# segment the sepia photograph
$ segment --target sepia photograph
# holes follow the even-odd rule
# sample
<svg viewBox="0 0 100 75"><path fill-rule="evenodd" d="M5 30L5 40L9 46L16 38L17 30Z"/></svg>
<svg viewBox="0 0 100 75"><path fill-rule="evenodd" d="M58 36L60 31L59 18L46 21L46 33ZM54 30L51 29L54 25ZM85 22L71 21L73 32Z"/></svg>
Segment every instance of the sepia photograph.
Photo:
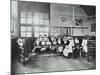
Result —
<svg viewBox="0 0 100 75"><path fill-rule="evenodd" d="M88 70L95 70L96 68L96 6L94 5L71 4L63 3L40 2L34 1L13 0L12 0L10 2L10 31L11 51L11 75L22 75L38 73L42 73L59 72L75 71Z"/></svg>

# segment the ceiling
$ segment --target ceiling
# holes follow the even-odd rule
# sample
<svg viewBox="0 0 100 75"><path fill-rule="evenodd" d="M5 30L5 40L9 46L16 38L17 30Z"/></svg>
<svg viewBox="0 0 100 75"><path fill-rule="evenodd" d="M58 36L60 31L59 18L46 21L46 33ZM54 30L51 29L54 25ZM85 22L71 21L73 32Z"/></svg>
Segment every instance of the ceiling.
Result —
<svg viewBox="0 0 100 75"><path fill-rule="evenodd" d="M96 16L96 6L90 6L84 5L80 5L81 8L86 12L88 16L94 16L92 15Z"/></svg>
<svg viewBox="0 0 100 75"><path fill-rule="evenodd" d="M90 6L90 5L80 5L80 6L85 11L88 16L93 16L93 15L96 16L96 6ZM22 3L25 3L20 5L26 6L29 4L30 7L32 6L32 9L35 5L38 5L38 8L39 6L41 7L40 5L44 6L43 8L48 6L46 6L46 3L38 3L38 2L33 2L32 4L31 2L26 2L26 5L25 2L22 2ZM23 8L21 10L23 10ZM21 3L21 2L20 2ZM47 4L48 5L48 4ZM35 7L36 8L36 7ZM29 9L30 9L30 8Z"/></svg>

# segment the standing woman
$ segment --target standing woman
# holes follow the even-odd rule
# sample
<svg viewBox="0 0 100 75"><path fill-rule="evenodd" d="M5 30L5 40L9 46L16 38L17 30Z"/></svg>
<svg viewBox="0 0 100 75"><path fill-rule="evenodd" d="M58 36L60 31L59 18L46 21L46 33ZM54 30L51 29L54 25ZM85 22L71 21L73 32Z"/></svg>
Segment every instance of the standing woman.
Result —
<svg viewBox="0 0 100 75"><path fill-rule="evenodd" d="M74 56L74 58L78 58L80 53L78 52L80 52L79 49L80 51L79 46L80 48L79 44L79 40L76 36L74 40L75 45Z"/></svg>
<svg viewBox="0 0 100 75"><path fill-rule="evenodd" d="M60 35L58 35L57 41L58 49L57 47L57 51L61 56L62 54L63 48L62 44L62 40Z"/></svg>
<svg viewBox="0 0 100 75"><path fill-rule="evenodd" d="M63 44L65 48L65 44L66 46L68 42L67 37L68 36L64 36L63 39Z"/></svg>
<svg viewBox="0 0 100 75"><path fill-rule="evenodd" d="M70 58L70 56L73 57L73 53L74 41L72 37L67 37L67 45L66 43L65 47L63 51L63 55L66 57Z"/></svg>
<svg viewBox="0 0 100 75"><path fill-rule="evenodd" d="M84 56L87 56L88 51L87 46L88 38L86 37L84 37L82 41L82 48L83 46L82 52L86 53L85 54Z"/></svg>
<svg viewBox="0 0 100 75"><path fill-rule="evenodd" d="M56 52L57 46L57 39L56 38L52 38L52 52L56 53L57 51Z"/></svg>
<svg viewBox="0 0 100 75"><path fill-rule="evenodd" d="M69 54L69 58L71 53L71 57L73 57L73 52L75 44L74 43L73 37L69 37L69 42L70 40L68 47L69 45L69 51L68 49Z"/></svg>
<svg viewBox="0 0 100 75"><path fill-rule="evenodd" d="M66 57L68 57L69 52L68 54L69 47L70 46L68 46L70 42L67 37L68 36L64 36L63 41L63 55Z"/></svg>

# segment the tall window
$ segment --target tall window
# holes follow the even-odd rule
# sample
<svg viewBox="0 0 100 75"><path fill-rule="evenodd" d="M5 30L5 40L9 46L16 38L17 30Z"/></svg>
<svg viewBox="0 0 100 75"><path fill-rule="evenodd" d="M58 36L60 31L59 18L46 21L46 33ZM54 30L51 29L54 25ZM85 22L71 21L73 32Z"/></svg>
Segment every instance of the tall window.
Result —
<svg viewBox="0 0 100 75"><path fill-rule="evenodd" d="M44 26L48 26L49 24L49 15L46 13L34 13L33 20L33 24L38 25Z"/></svg>
<svg viewBox="0 0 100 75"><path fill-rule="evenodd" d="M34 31L34 35L35 37L39 37L39 35L43 35L41 36L47 35L48 37L49 31L49 15L46 13L34 13L33 22Z"/></svg>
<svg viewBox="0 0 100 75"><path fill-rule="evenodd" d="M96 24L94 23L92 24L91 25L91 32L96 32Z"/></svg>
<svg viewBox="0 0 100 75"><path fill-rule="evenodd" d="M49 14L45 13L32 12L28 12L22 11L20 17L20 33L21 37L32 37L32 35L33 33L35 37L39 37L39 35L43 35L41 36L47 35L48 37L49 31Z"/></svg>
<svg viewBox="0 0 100 75"><path fill-rule="evenodd" d="M24 12L21 12L20 18L20 22L21 24L20 28L21 34L20 32L22 38L23 37L32 37L32 12L28 12L22 11Z"/></svg>
<svg viewBox="0 0 100 75"><path fill-rule="evenodd" d="M43 35L41 36L47 35L48 36L49 31L49 27L34 27L35 31L34 29L35 34L34 35L35 37L39 37L39 35Z"/></svg>
<svg viewBox="0 0 100 75"><path fill-rule="evenodd" d="M32 27L30 26L21 26L21 37L32 37Z"/></svg>

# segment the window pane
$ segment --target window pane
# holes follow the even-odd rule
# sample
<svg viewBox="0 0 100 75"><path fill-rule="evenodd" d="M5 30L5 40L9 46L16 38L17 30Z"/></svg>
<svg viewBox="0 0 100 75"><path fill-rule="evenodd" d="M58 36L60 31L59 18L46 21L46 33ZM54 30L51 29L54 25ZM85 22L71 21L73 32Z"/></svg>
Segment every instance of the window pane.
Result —
<svg viewBox="0 0 100 75"><path fill-rule="evenodd" d="M27 31L32 31L32 27L26 27L27 29Z"/></svg>
<svg viewBox="0 0 100 75"><path fill-rule="evenodd" d="M32 12L27 12L27 16L28 18L32 18Z"/></svg>
<svg viewBox="0 0 100 75"><path fill-rule="evenodd" d="M37 32L39 32L39 27L34 27L34 31Z"/></svg>
<svg viewBox="0 0 100 75"><path fill-rule="evenodd" d="M21 31L26 31L26 27L25 26L21 26Z"/></svg>
<svg viewBox="0 0 100 75"><path fill-rule="evenodd" d="M27 12L23 11L21 13L21 18L24 17L26 17L26 13Z"/></svg>
<svg viewBox="0 0 100 75"><path fill-rule="evenodd" d="M39 13L35 13L33 19L33 23L35 24L39 24Z"/></svg>
<svg viewBox="0 0 100 75"><path fill-rule="evenodd" d="M49 25L49 20L45 20L45 25Z"/></svg>
<svg viewBox="0 0 100 75"><path fill-rule="evenodd" d="M27 18L27 24L32 24L32 18Z"/></svg>
<svg viewBox="0 0 100 75"><path fill-rule="evenodd" d="M37 37L39 37L39 32L35 32L34 36Z"/></svg>
<svg viewBox="0 0 100 75"><path fill-rule="evenodd" d="M40 32L44 32L45 30L45 28L44 27L40 27Z"/></svg>
<svg viewBox="0 0 100 75"><path fill-rule="evenodd" d="M45 20L48 20L49 19L49 15L47 14L45 14Z"/></svg>
<svg viewBox="0 0 100 75"><path fill-rule="evenodd" d="M40 19L44 19L44 14L42 13L40 13Z"/></svg>
<svg viewBox="0 0 100 75"><path fill-rule="evenodd" d="M26 37L26 32L21 32L21 37Z"/></svg>
<svg viewBox="0 0 100 75"><path fill-rule="evenodd" d="M47 27L46 26L44 30L46 31L44 32L49 32L49 28Z"/></svg>
<svg viewBox="0 0 100 75"><path fill-rule="evenodd" d="M21 24L26 24L26 18L21 18Z"/></svg>
<svg viewBox="0 0 100 75"><path fill-rule="evenodd" d="M25 33L27 34L27 37L32 37L32 33L30 32Z"/></svg>
<svg viewBox="0 0 100 75"><path fill-rule="evenodd" d="M42 19L40 19L40 24L44 25L42 24L44 24L44 20Z"/></svg>

